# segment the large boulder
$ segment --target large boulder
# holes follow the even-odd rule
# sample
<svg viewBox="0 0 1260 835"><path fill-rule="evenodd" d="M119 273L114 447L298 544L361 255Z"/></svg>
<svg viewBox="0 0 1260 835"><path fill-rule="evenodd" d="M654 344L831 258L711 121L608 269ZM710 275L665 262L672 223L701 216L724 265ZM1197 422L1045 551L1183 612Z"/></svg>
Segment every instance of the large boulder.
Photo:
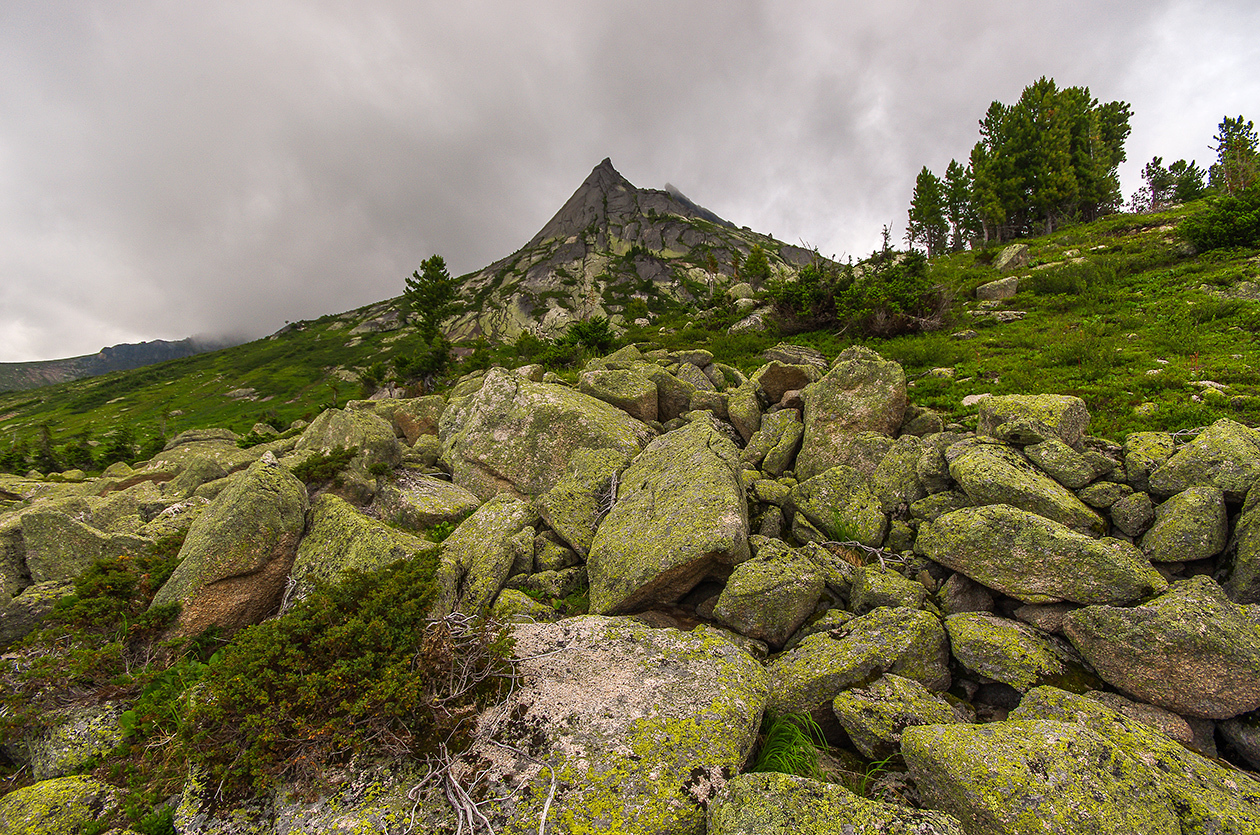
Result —
<svg viewBox="0 0 1260 835"><path fill-rule="evenodd" d="M119 721L120 707L87 705L60 710L52 718L53 724L34 735L27 745L32 776L37 780L47 780L81 770L86 763L106 755L124 740Z"/></svg>
<svg viewBox="0 0 1260 835"><path fill-rule="evenodd" d="M357 409L326 409L304 430L294 449L300 453L309 451L327 453L338 447L349 449L353 447L359 449L356 462L365 474L372 464L380 463L393 468L402 462L402 446L398 441L391 424L374 412Z"/></svg>
<svg viewBox="0 0 1260 835"><path fill-rule="evenodd" d="M1222 419L1212 424L1188 444L1175 453L1165 464L1152 472L1149 478L1151 492L1165 496L1173 495L1195 486L1212 486L1222 491L1227 501L1236 502L1242 500L1251 486L1260 480L1260 433L1232 420Z"/></svg>
<svg viewBox="0 0 1260 835"><path fill-rule="evenodd" d="M901 734L906 728L922 725L966 723L971 718L962 706L956 708L944 697L930 691L919 682L889 673L864 687L846 690L835 697L831 706L838 720L859 752L871 760L882 760L899 753Z"/></svg>
<svg viewBox="0 0 1260 835"><path fill-rule="evenodd" d="M635 369L596 368L582 372L579 378L580 391L618 408L644 423L658 420L658 395L656 383Z"/></svg>
<svg viewBox="0 0 1260 835"><path fill-rule="evenodd" d="M84 775L73 775L42 781L9 793L0 798L0 831L14 835L80 835L84 832L99 831L99 823L113 815L120 809L124 793L119 789Z"/></svg>
<svg viewBox="0 0 1260 835"><path fill-rule="evenodd" d="M481 715L472 747L462 760L481 776L478 791L493 799L484 809L491 818L504 822L500 832L536 832L545 806L557 831L632 833L636 835L704 835L706 804L731 776L738 772L754 743L768 691L766 672L752 657L713 630L685 633L670 629L653 629L630 620L587 616L549 624L525 624L514 627L518 682L505 702Z"/></svg>
<svg viewBox="0 0 1260 835"><path fill-rule="evenodd" d="M945 691L950 684L949 657L944 630L935 616L926 612L901 608L881 608L847 622L836 629L811 635L790 651L785 652L770 663L769 672L773 688L769 709L777 715L793 712L807 712L825 729L838 727L831 702L841 691L864 684L888 672L915 680L932 690Z"/></svg>
<svg viewBox="0 0 1260 835"><path fill-rule="evenodd" d="M804 435L797 463L797 477L810 478L841 462L840 453L847 435L864 431L873 431L888 435L894 434L902 422L907 402L905 376L901 366L864 347L854 345L841 353L825 376L805 388L802 396L804 401Z"/></svg>
<svg viewBox="0 0 1260 835"><path fill-rule="evenodd" d="M605 449L615 451L626 463L635 457L654 435L652 429L614 406L561 385L533 383L503 369L491 369L477 393L450 403L441 420L442 458L453 474L454 481L483 500L503 491L519 498L532 498L547 492L563 478L570 458L578 449Z"/></svg>
<svg viewBox="0 0 1260 835"><path fill-rule="evenodd" d="M882 504L865 478L854 468L838 465L800 483L791 489L789 503L797 517L803 516L812 527L833 541L856 541L869 547L878 547L883 541L887 531L888 521L882 510ZM794 532L801 541L812 539L805 530Z"/></svg>
<svg viewBox="0 0 1260 835"><path fill-rule="evenodd" d="M442 565L439 571L439 582L442 587L441 598L435 605L435 612L439 615L458 610L474 614L490 607L509 575L517 555L516 536L538 522L538 515L529 503L504 494L492 498L465 520L441 543Z"/></svg>
<svg viewBox="0 0 1260 835"><path fill-rule="evenodd" d="M26 566L26 549L22 531L21 518L16 514L0 517L0 606L4 605L31 582L29 571Z"/></svg>
<svg viewBox="0 0 1260 835"><path fill-rule="evenodd" d="M1040 443L1048 438L1057 437L1073 448L1079 449L1090 419L1086 406L1080 398L1066 395L1035 394L1031 395L1009 395L987 398L979 404L978 434L994 437L1005 442L1023 445Z"/></svg>
<svg viewBox="0 0 1260 835"><path fill-rule="evenodd" d="M1218 833L1222 835L1248 835L1255 832L1260 821L1260 781L1236 769L1226 767L1196 754L1144 723L1119 714L1096 700L1050 687L1040 687L1026 694L1011 715L1012 719L1040 719L1080 724L1107 740L1111 746L1143 764L1178 816L1182 833Z"/></svg>
<svg viewBox="0 0 1260 835"><path fill-rule="evenodd" d="M1022 623L985 613L964 613L946 617L945 624L954 658L967 669L988 679L1006 684L1022 692L1040 685L1051 685L1075 692L1082 692L1101 684L1085 667L1077 653L1067 642Z"/></svg>
<svg viewBox="0 0 1260 835"><path fill-rule="evenodd" d="M308 529L300 544L290 576L293 587L288 602L299 599L309 592L316 582L334 582L355 571L371 572L401 559L412 559L422 554L436 552L438 544L389 526L378 520L365 515L344 500L331 494L323 494L311 505Z"/></svg>
<svg viewBox="0 0 1260 835"><path fill-rule="evenodd" d="M614 505L618 495L621 476L629 462L621 452L611 449L578 449L570 457L564 476L551 488L534 502L542 517L553 530L579 554L585 556L593 543L598 523Z"/></svg>
<svg viewBox="0 0 1260 835"><path fill-rule="evenodd" d="M1241 604L1251 604L1260 602L1260 489L1254 488L1249 491L1235 529L1236 543L1233 556L1223 586L1225 590L1234 601Z"/></svg>
<svg viewBox="0 0 1260 835"><path fill-rule="evenodd" d="M152 540L131 534L107 534L73 517L54 510L32 510L22 515L21 524L25 547L25 563L32 583L71 581L99 559L140 553L152 545Z"/></svg>
<svg viewBox="0 0 1260 835"><path fill-rule="evenodd" d="M950 463L950 474L975 505L1008 505L1052 519L1080 533L1100 535L1107 531L1107 521L1086 505L1073 493L1033 466L1020 454L1004 446L989 444L977 444L967 449Z"/></svg>
<svg viewBox="0 0 1260 835"><path fill-rule="evenodd" d="M963 835L964 831L953 817L942 813L887 804L859 797L842 786L787 774L769 772L744 774L732 779L709 804L707 835L801 835L805 833L844 833L848 835Z"/></svg>
<svg viewBox="0 0 1260 835"><path fill-rule="evenodd" d="M986 586L1027 603L1126 603L1166 590L1167 582L1154 570L1136 547L1119 539L1092 539L1047 518L1004 505L958 509L921 525L915 547L917 552Z"/></svg>
<svg viewBox="0 0 1260 835"><path fill-rule="evenodd" d="M1174 585L1166 594L1133 609L1101 605L1082 608L1069 614L1063 624L1064 633L1104 680L1126 694L1182 715L1223 720L1260 708L1260 628L1207 576L1198 576Z"/></svg>
<svg viewBox="0 0 1260 835"><path fill-rule="evenodd" d="M1154 523L1141 539L1140 547L1151 562L1180 562L1204 559L1214 556L1225 547L1228 533L1228 521L1223 494L1215 487L1201 486L1190 488L1170 498L1156 508Z"/></svg>
<svg viewBox="0 0 1260 835"><path fill-rule="evenodd" d="M717 566L733 566L749 558L747 503L739 477L738 449L711 421L703 418L658 438L646 448L620 478L616 501L599 525L588 556L591 613L599 614L631 612L660 603L676 602Z"/></svg>
<svg viewBox="0 0 1260 835"><path fill-rule="evenodd" d="M741 634L764 642L773 649L780 649L813 612L824 589L823 574L811 559L785 548L781 549L765 549L756 557L738 565L732 573L714 608L713 616L717 622Z"/></svg>
<svg viewBox="0 0 1260 835"><path fill-rule="evenodd" d="M1179 820L1168 800L1144 764L1091 730L1076 723L1028 720L996 722L983 725L934 725L908 728L902 735L902 753L926 806L946 812L965 822L969 835L1018 835L1053 832L1057 835L1183 835Z"/></svg>
<svg viewBox="0 0 1260 835"><path fill-rule="evenodd" d="M377 490L372 508L381 518L415 531L423 532L439 524L459 522L473 512L482 502L467 490L447 480L402 468L392 480L386 482Z"/></svg>
<svg viewBox="0 0 1260 835"><path fill-rule="evenodd" d="M305 515L308 504L306 488L268 453L217 497L192 525L180 552L180 564L155 596L152 606L178 602L183 605L175 628L180 635L195 635L215 624L227 634L262 620L277 608L305 526Z"/></svg>
<svg viewBox="0 0 1260 835"><path fill-rule="evenodd" d="M397 435L403 438L408 446L414 445L421 435L437 435L441 415L446 405L446 400L441 394L415 398L385 398L374 400L352 400L345 405L348 410L371 411L384 419L392 425Z"/></svg>

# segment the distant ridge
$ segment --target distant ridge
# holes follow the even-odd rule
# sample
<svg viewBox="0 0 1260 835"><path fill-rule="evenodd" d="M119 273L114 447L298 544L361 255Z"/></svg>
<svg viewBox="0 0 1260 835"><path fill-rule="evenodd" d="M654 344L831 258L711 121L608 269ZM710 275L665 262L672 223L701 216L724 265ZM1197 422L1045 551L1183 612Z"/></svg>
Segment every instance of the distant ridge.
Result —
<svg viewBox="0 0 1260 835"><path fill-rule="evenodd" d="M26 390L117 371L130 370L157 363L228 347L235 343L229 341L186 338L177 341L158 340L136 343L126 343L102 348L98 353L69 358L30 362L0 363L0 391Z"/></svg>

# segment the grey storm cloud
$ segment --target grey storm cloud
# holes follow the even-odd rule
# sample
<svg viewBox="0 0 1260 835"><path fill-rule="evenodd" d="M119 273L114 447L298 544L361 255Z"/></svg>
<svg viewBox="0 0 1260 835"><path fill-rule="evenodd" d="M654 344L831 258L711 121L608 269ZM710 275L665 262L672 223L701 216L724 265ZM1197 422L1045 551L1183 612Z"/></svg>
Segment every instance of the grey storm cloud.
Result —
<svg viewBox="0 0 1260 835"><path fill-rule="evenodd" d="M923 164L940 173L952 157L966 159L989 101L1015 101L1023 87L1043 75L1134 106L1124 191L1136 189L1141 164L1154 155L1211 161L1210 139L1223 114L1260 118L1260 11L1253 2L959 0L951 3L704 0L693 2L418 2L303 0L177 3L136 0L49 0L0 4L0 362L78 355L118 342L194 335L262 336L290 320L337 312L397 295L419 261L438 251L457 272L472 271L515 250L535 233L604 156L636 185L661 188L667 181L730 221L838 256L868 253L886 223L900 236L915 175Z"/></svg>

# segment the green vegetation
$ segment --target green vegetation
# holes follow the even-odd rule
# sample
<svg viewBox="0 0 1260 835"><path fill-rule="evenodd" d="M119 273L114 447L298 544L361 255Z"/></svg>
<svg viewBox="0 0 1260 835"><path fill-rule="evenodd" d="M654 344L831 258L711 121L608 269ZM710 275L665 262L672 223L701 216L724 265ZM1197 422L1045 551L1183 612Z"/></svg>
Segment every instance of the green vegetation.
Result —
<svg viewBox="0 0 1260 835"><path fill-rule="evenodd" d="M331 481L338 483L340 474L358 454L358 448L353 446L349 448L338 446L329 451L315 453L292 468L292 474L305 484L312 485L322 484Z"/></svg>
<svg viewBox="0 0 1260 835"><path fill-rule="evenodd" d="M817 779L823 778L819 766L819 749L825 749L827 745L822 730L808 714L789 713L782 716L764 717L759 741L759 749L749 772L776 772Z"/></svg>

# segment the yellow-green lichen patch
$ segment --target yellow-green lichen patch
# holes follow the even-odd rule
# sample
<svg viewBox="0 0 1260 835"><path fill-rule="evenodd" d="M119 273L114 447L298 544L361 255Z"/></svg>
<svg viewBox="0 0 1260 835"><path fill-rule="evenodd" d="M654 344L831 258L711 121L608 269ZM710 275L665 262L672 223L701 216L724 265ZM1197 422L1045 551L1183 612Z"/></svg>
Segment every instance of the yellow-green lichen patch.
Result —
<svg viewBox="0 0 1260 835"><path fill-rule="evenodd" d="M118 789L88 777L75 775L46 780L13 792L0 798L0 831L10 835L79 835L90 824L106 819L118 809Z"/></svg>

